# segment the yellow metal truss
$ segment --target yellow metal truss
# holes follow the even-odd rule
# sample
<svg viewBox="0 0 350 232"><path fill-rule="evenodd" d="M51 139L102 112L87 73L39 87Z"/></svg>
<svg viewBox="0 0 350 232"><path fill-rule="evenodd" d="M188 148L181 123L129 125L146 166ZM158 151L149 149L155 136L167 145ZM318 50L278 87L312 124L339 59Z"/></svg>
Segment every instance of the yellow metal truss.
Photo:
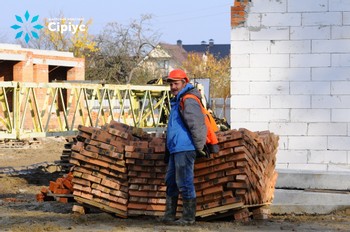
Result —
<svg viewBox="0 0 350 232"><path fill-rule="evenodd" d="M170 90L168 86L156 85L115 85L64 83L39 83L17 82L0 82L0 138L17 139L52 136L56 136L75 135L79 125L101 127L112 120L124 123L135 127L144 128L165 128L170 107Z"/></svg>

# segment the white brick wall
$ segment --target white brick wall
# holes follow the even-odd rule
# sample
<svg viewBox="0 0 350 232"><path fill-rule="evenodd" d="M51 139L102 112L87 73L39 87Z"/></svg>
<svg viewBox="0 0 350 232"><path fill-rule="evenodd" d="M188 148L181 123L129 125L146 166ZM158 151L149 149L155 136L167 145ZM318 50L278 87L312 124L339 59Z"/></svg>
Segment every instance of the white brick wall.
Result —
<svg viewBox="0 0 350 232"><path fill-rule="evenodd" d="M259 130L269 130L280 136L277 158L277 168L308 170L350 171L350 15L350 0L252 0L247 10L246 25L231 29L231 62L232 66L231 77L231 127L236 128L243 127L254 131Z"/></svg>

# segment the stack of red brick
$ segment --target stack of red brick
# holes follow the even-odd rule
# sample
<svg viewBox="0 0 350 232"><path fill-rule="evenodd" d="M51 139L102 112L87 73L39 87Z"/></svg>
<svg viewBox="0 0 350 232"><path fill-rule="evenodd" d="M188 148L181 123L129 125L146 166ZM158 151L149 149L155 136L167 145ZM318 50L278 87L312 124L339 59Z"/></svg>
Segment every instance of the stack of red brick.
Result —
<svg viewBox="0 0 350 232"><path fill-rule="evenodd" d="M162 215L165 209L165 186L164 181L166 166L163 161L165 151L164 146L165 138L164 134L146 133L140 129L113 121L101 128L80 126L76 144L72 148L72 153L70 161L73 165L73 179L74 199L83 205L97 207L105 211L114 213L120 217L144 215ZM209 159L197 159L195 166L195 184L197 195L197 216L206 217L228 211L232 213L236 210L253 206L261 206L271 203L277 175L275 168L276 153L278 144L278 137L269 132L253 132L244 129L240 130L232 130L218 133L220 152ZM181 200L179 210L181 212Z"/></svg>
<svg viewBox="0 0 350 232"><path fill-rule="evenodd" d="M56 200L63 203L66 203L72 198L73 188L72 182L73 176L71 172L70 172L62 177L56 179L56 181L50 181L50 184L48 188L46 187L42 187L41 191L36 196L37 201L41 202L43 201L47 201Z"/></svg>

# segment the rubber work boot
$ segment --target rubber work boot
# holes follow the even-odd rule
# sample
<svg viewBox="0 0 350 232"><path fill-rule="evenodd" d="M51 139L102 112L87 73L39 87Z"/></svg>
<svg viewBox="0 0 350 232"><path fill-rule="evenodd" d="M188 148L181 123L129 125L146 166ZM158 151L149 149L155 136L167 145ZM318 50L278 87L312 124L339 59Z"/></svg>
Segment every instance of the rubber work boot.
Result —
<svg viewBox="0 0 350 232"><path fill-rule="evenodd" d="M183 209L182 218L178 219L180 220L175 221L175 224L184 226L187 225L191 225L195 223L196 207L196 198L192 198L194 199L183 199Z"/></svg>
<svg viewBox="0 0 350 232"><path fill-rule="evenodd" d="M166 208L164 216L160 219L161 222L166 223L170 223L175 221L176 219L176 212L178 201L178 196L173 197L167 196L166 197Z"/></svg>

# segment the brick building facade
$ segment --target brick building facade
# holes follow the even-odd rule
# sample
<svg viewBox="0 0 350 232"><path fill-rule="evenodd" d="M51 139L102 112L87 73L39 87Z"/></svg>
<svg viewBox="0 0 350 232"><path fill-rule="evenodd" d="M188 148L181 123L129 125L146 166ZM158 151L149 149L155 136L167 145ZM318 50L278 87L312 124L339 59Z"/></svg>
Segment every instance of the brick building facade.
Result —
<svg viewBox="0 0 350 232"><path fill-rule="evenodd" d="M70 81L83 80L85 79L85 62L84 58L75 58L71 52L63 52L44 50L22 48L20 45L6 44L0 44L0 81L34 82L43 83L47 83L56 80L66 80Z"/></svg>

